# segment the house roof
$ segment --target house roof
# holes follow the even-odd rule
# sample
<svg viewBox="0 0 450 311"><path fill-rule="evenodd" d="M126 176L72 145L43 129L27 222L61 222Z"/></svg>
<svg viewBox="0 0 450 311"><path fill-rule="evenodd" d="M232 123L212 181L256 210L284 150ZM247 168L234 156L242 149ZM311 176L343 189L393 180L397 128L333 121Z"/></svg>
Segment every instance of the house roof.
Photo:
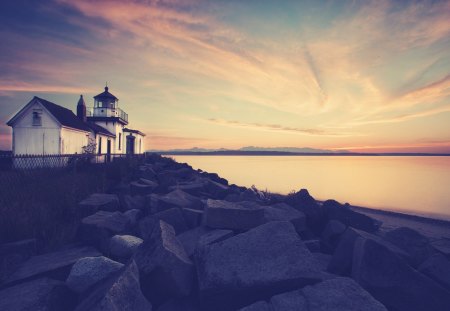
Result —
<svg viewBox="0 0 450 311"><path fill-rule="evenodd" d="M68 127L85 131L90 131L91 129L88 124L79 119L70 109L65 108L53 103L41 98L34 96L58 121L63 126Z"/></svg>
<svg viewBox="0 0 450 311"><path fill-rule="evenodd" d="M145 134L138 130L131 129L127 128L125 128L124 127L123 132L126 132L138 134L144 136L145 136Z"/></svg>
<svg viewBox="0 0 450 311"><path fill-rule="evenodd" d="M116 137L117 136L113 134L103 127L91 122L87 122L86 124L96 133L102 134L103 135L112 137Z"/></svg>
<svg viewBox="0 0 450 311"><path fill-rule="evenodd" d="M95 96L94 95L94 99L101 98L110 98L115 100L119 99L118 98L114 96L114 95L109 92L109 89L106 85L105 90L105 91Z"/></svg>

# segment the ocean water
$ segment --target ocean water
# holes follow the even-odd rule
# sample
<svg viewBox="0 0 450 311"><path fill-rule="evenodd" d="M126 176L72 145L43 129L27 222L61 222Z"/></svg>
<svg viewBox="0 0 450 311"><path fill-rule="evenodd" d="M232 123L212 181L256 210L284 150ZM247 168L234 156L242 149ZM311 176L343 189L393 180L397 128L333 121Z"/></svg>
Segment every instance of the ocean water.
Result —
<svg viewBox="0 0 450 311"><path fill-rule="evenodd" d="M366 156L170 156L177 161L188 163L194 168L216 173L225 178L231 183L248 187L255 185L258 189L286 194L304 188L308 189L311 195L319 200L334 199L343 203L347 202L353 205L441 218L450 220L450 157Z"/></svg>

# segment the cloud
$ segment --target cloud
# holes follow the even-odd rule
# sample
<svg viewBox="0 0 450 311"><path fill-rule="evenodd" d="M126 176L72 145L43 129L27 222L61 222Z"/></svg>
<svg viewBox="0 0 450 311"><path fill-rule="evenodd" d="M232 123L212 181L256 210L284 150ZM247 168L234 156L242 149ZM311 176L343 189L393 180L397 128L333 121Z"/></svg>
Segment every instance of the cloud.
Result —
<svg viewBox="0 0 450 311"><path fill-rule="evenodd" d="M342 137L347 136L355 136L355 134L342 132L332 132L324 129L308 128L304 128L290 127L277 124L246 123L238 121L211 118L206 120L208 122L220 125L226 126L233 127L264 131L271 131L283 133L298 134L300 135L315 136Z"/></svg>

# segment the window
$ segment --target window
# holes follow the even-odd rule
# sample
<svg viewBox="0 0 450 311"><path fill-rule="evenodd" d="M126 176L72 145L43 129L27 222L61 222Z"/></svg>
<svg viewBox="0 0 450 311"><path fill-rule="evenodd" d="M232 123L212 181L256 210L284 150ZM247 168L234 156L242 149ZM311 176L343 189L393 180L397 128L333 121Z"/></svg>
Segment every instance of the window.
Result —
<svg viewBox="0 0 450 311"><path fill-rule="evenodd" d="M41 126L42 124L42 119L41 112L39 111L33 111L32 116L32 125L35 126Z"/></svg>
<svg viewBox="0 0 450 311"><path fill-rule="evenodd" d="M118 148L120 151L121 149L121 143L122 137L122 133L119 133Z"/></svg>
<svg viewBox="0 0 450 311"><path fill-rule="evenodd" d="M98 153L99 154L103 153L102 152L102 137L99 137Z"/></svg>

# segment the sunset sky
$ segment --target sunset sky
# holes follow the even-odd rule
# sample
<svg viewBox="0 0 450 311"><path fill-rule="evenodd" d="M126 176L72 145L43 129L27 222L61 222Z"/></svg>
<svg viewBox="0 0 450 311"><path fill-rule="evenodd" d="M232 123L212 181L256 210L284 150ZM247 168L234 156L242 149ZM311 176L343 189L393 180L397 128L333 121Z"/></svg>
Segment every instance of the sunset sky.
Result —
<svg viewBox="0 0 450 311"><path fill-rule="evenodd" d="M147 149L192 148L239 148L245 146L278 147L305 147L372 152L450 152L450 1L297 1L231 0L199 1L191 0L119 1L59 0L47 1L5 0L0 3L0 149L11 149L11 129L4 123L35 95L74 110L80 94L84 94L88 107L93 105L93 96L101 92L107 80L111 92L118 97L120 107L128 113L131 126L147 133Z"/></svg>

